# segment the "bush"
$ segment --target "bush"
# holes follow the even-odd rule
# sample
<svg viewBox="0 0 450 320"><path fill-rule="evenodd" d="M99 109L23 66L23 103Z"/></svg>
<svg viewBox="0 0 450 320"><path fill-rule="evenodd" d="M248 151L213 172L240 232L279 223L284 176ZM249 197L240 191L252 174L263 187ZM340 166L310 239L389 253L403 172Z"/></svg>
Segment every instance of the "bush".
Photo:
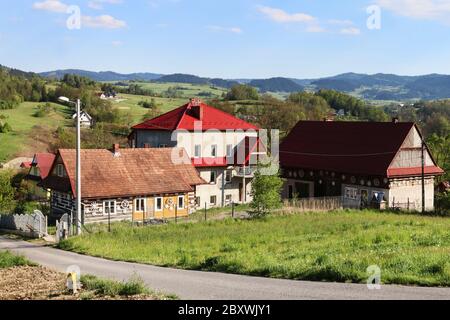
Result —
<svg viewBox="0 0 450 320"><path fill-rule="evenodd" d="M0 133L7 133L12 131L12 128L8 122L2 123L1 121L0 123Z"/></svg>
<svg viewBox="0 0 450 320"><path fill-rule="evenodd" d="M281 195L281 190L283 182L278 173L275 175L264 175L258 170L255 174L253 181L252 188L252 195L253 199L250 206L253 210L249 212L250 216L255 217L261 217L265 216L269 214L271 210L277 209L282 206Z"/></svg>
<svg viewBox="0 0 450 320"><path fill-rule="evenodd" d="M11 267L20 266L30 265L30 261L29 263L24 257L14 255L8 251L4 252L0 252L0 269L11 268Z"/></svg>
<svg viewBox="0 0 450 320"><path fill-rule="evenodd" d="M0 171L0 212L12 210L14 206L14 198L15 190L12 184L12 180L13 176L11 172L9 171Z"/></svg>

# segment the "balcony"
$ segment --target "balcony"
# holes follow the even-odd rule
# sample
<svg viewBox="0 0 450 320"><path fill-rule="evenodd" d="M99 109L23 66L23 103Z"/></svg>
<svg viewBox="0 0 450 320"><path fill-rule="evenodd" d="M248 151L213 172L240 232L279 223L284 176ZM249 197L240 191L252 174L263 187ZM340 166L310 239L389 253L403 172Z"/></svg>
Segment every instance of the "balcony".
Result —
<svg viewBox="0 0 450 320"><path fill-rule="evenodd" d="M236 177L244 178L253 178L255 173L257 169L256 167L240 167L236 168Z"/></svg>

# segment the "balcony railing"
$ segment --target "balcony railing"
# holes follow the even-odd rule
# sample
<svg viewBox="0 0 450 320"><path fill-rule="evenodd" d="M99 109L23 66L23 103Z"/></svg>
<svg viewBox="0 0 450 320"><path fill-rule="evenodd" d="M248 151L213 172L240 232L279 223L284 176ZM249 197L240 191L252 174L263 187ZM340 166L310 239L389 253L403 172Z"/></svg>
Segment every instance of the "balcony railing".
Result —
<svg viewBox="0 0 450 320"><path fill-rule="evenodd" d="M246 178L250 178L254 177L254 175L257 169L256 167L238 167L236 170L236 175L237 177Z"/></svg>

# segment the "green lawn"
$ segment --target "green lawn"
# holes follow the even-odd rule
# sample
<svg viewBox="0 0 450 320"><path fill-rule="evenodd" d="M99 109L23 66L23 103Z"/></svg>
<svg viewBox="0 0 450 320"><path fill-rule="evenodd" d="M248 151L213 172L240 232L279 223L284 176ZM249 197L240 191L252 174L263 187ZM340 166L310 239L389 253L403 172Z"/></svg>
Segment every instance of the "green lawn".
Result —
<svg viewBox="0 0 450 320"><path fill-rule="evenodd" d="M36 151L42 151L38 143L41 139L48 142L48 137L43 135L49 134L49 131L54 131L59 126L64 126L70 123L69 119L71 115L67 107L52 103L51 105L55 107L57 111L52 113L45 117L39 118L33 116L37 109L37 105L42 105L42 103L28 102L24 102L14 109L8 110L0 110L0 114L7 117L6 121L11 125L13 131L8 133L0 133L0 162L19 156L25 155L29 156Z"/></svg>
<svg viewBox="0 0 450 320"><path fill-rule="evenodd" d="M142 118L149 110L138 105L140 101L151 101L152 97L136 95L120 94L118 100L111 103L122 112L131 114L134 123L137 124L142 122ZM154 98L160 109L163 113L170 111L187 103L189 99L178 99L158 98Z"/></svg>
<svg viewBox="0 0 450 320"><path fill-rule="evenodd" d="M132 227L126 223L114 225L112 233L104 233L106 226L96 226L96 232L67 240L59 244L62 249L118 260L130 261L177 268L226 272L279 278L364 283L368 277L366 270L370 265L378 265L382 271L382 283L391 283L430 286L450 286L450 219L374 212L341 211L339 212L302 214L283 216L273 216L263 220L229 220L205 223L183 224L172 224L156 227Z"/></svg>

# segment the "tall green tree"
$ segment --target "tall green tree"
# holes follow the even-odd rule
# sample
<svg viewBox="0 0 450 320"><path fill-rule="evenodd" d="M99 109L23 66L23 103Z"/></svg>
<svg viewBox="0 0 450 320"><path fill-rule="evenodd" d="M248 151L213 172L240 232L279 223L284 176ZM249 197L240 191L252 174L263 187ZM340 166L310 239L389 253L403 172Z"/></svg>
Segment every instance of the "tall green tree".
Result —
<svg viewBox="0 0 450 320"><path fill-rule="evenodd" d="M271 211L282 207L281 192L283 182L278 172L273 175L266 175L262 173L260 167L255 174L252 184L252 190L251 194L253 198L250 207L253 209L249 212L252 217L263 217L269 214Z"/></svg>
<svg viewBox="0 0 450 320"><path fill-rule="evenodd" d="M12 185L12 180L13 176L11 172L7 171L3 170L5 171L0 171L0 212L4 212L8 213L8 210L12 210L14 206L14 198L15 190L13 186Z"/></svg>

